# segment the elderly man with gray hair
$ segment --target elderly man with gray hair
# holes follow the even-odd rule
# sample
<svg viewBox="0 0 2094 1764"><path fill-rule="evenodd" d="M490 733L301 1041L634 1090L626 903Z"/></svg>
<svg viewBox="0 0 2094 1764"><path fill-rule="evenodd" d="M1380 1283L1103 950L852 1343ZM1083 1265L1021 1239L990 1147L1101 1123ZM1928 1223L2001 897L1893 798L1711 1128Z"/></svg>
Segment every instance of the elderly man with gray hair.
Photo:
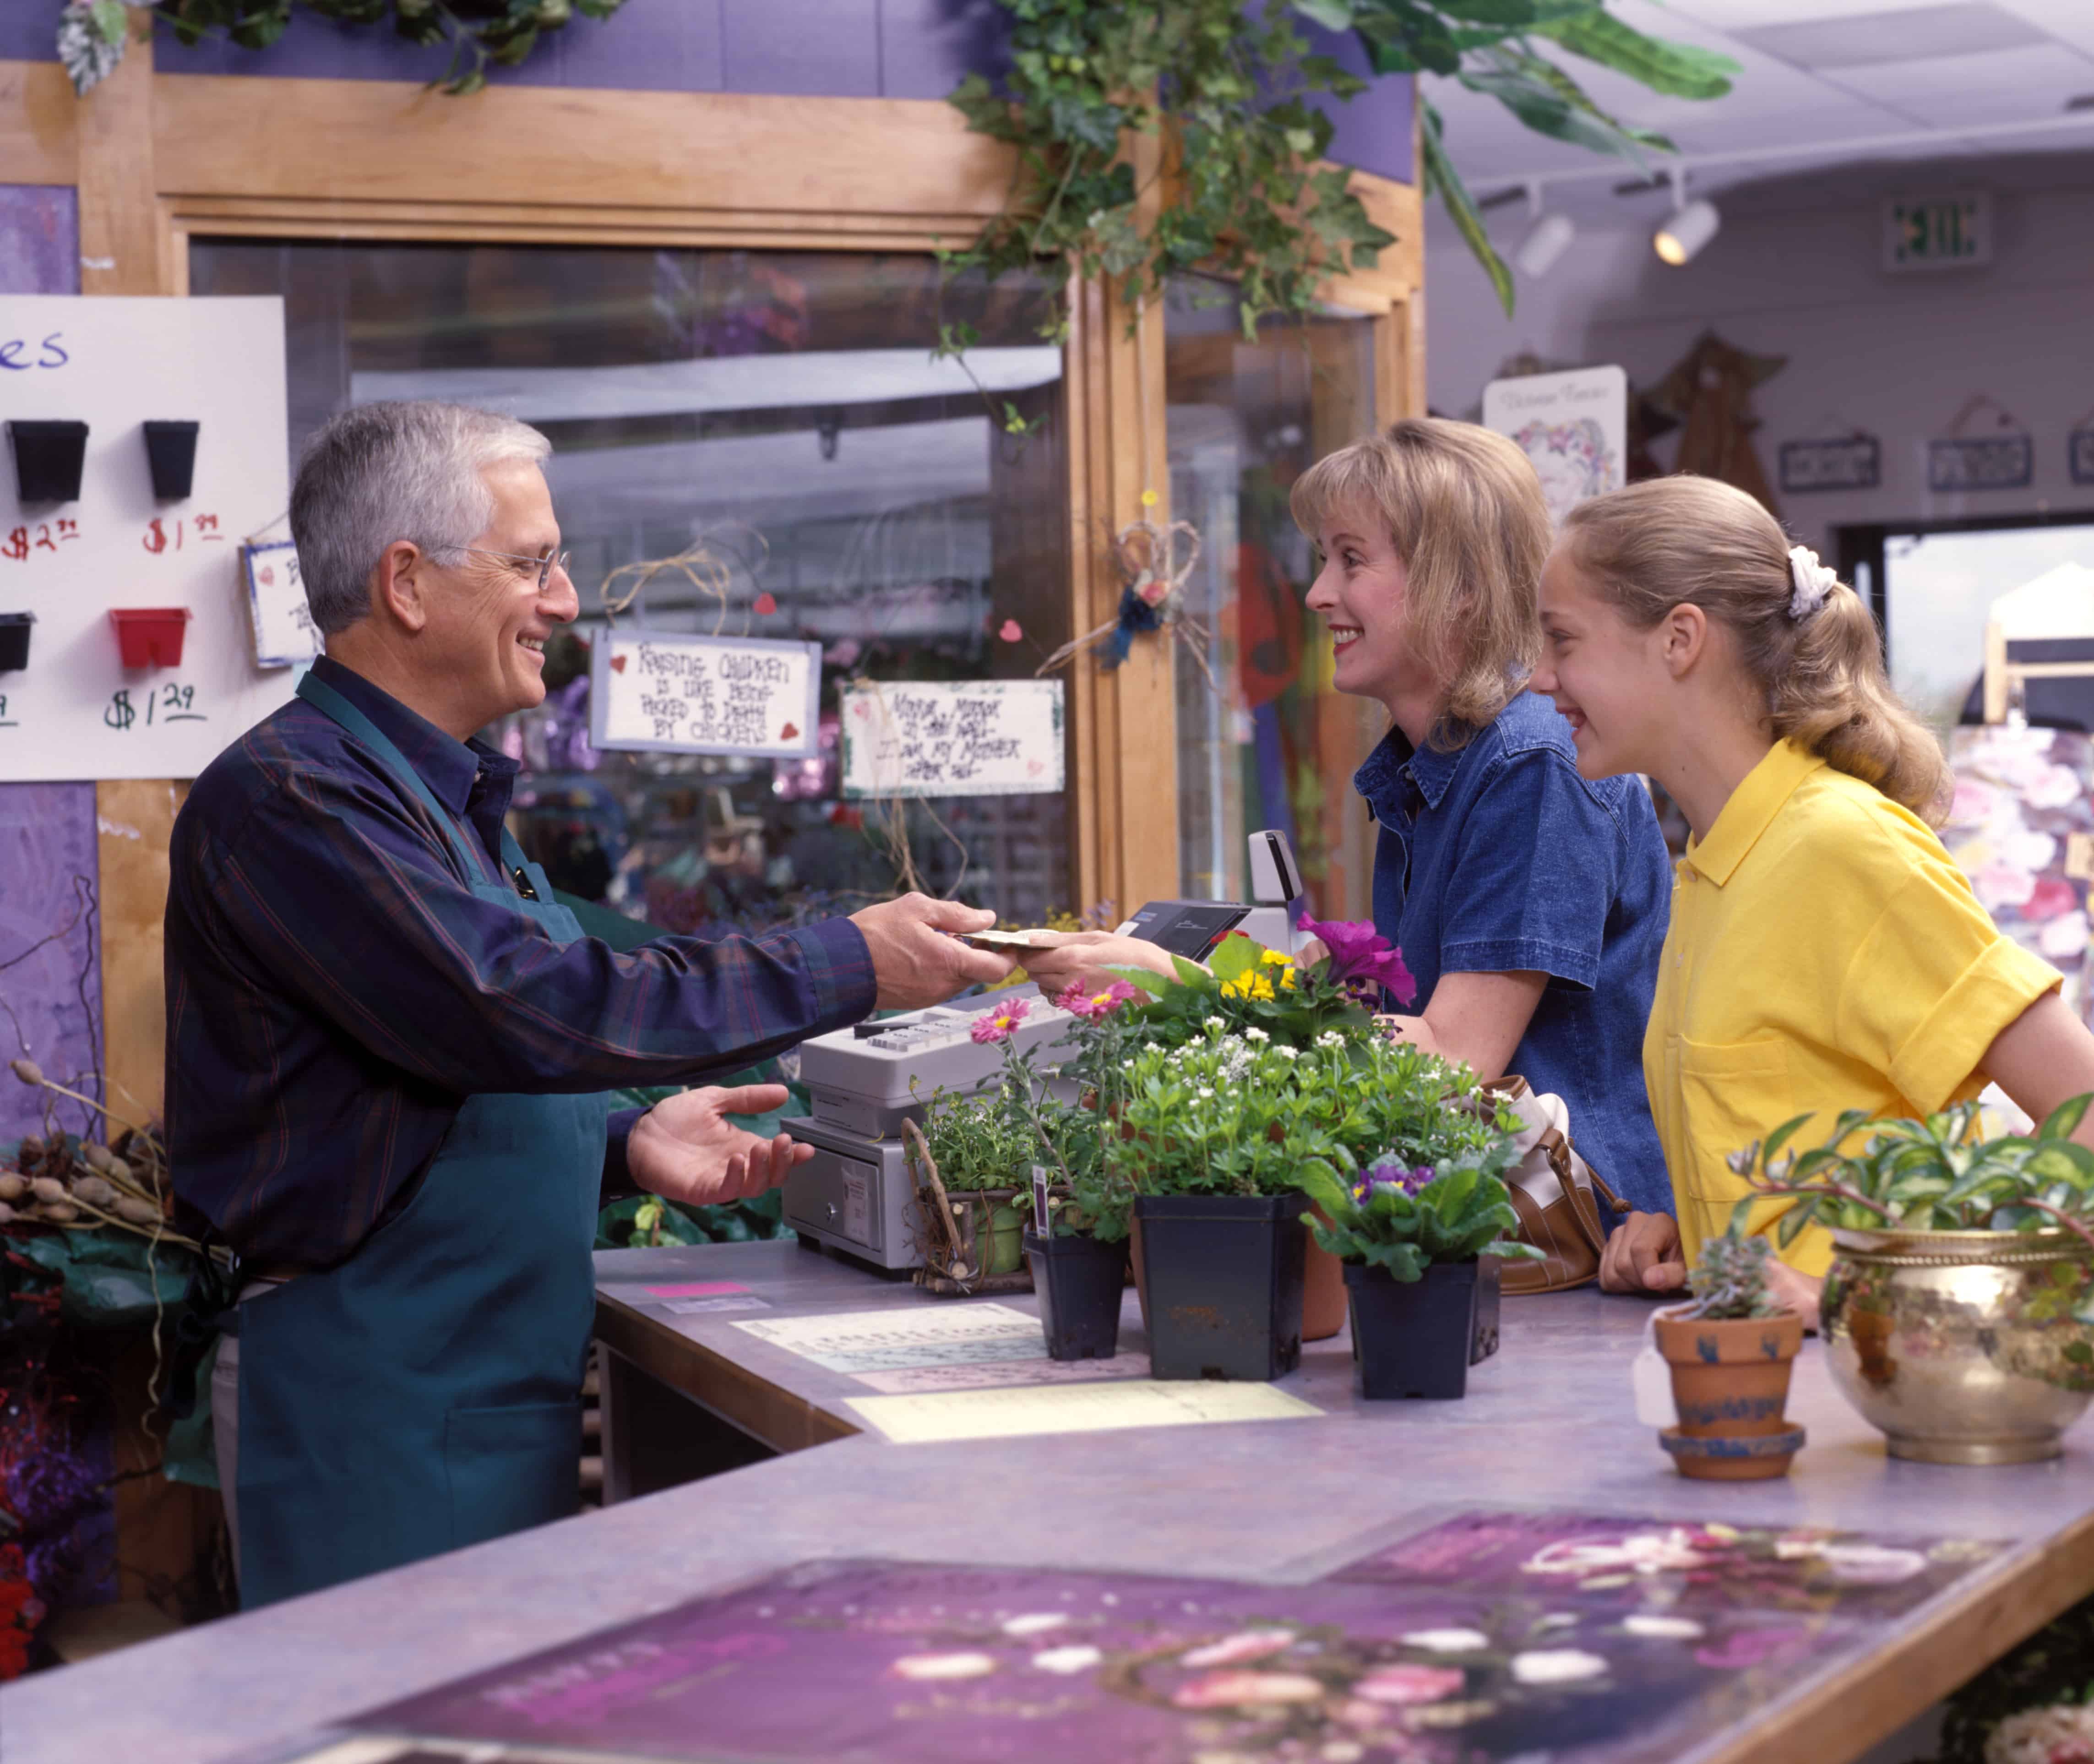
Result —
<svg viewBox="0 0 2094 1764"><path fill-rule="evenodd" d="M545 438L515 419L450 405L388 402L350 410L315 435L298 468L290 516L311 606L327 647L292 701L228 747L198 779L175 827L167 925L167 1116L174 1184L185 1227L228 1243L240 1259L237 1339L224 1342L212 1397L244 1602L250 1608L562 1516L576 1505L583 1371L593 1310L593 1225L607 1184L708 1203L775 1186L805 1150L742 1132L723 1117L780 1106L783 1088L693 1088L646 1110L609 1114L603 1093L622 1085L682 1084L740 1067L887 1006L919 1006L1010 969L946 934L986 928L993 915L912 895L798 930L709 941L667 935L621 951L587 935L503 828L517 765L472 737L494 719L541 702L545 639L579 611L541 463Z"/></svg>

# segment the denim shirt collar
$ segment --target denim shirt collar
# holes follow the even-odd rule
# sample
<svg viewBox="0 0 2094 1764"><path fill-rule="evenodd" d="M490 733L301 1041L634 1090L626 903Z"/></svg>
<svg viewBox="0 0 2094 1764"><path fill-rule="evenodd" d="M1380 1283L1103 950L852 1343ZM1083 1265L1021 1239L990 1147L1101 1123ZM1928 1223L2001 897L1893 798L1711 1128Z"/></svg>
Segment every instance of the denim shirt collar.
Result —
<svg viewBox="0 0 2094 1764"><path fill-rule="evenodd" d="M1428 748L1414 748L1400 728L1392 727L1354 775L1353 786L1381 821L1408 815L1406 784L1431 810L1438 809L1458 769L1463 750L1441 752Z"/></svg>

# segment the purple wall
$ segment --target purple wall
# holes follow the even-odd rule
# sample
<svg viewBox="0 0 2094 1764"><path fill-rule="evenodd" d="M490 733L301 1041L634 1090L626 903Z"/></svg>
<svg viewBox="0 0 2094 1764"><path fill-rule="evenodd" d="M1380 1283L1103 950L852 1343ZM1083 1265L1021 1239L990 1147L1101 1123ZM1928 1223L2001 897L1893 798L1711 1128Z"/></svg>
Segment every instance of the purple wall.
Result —
<svg viewBox="0 0 2094 1764"><path fill-rule="evenodd" d="M93 958L97 927L93 915L83 916L66 936L11 966L26 950L76 917L76 874L95 886L98 875L95 793L92 784L0 784L0 1062L27 1054L59 1082L92 1072L100 1067L89 1016L100 1017L99 966ZM71 188L0 186L0 293L77 293L78 247L75 193ZM0 1141L11 1141L42 1122L38 1095L0 1073ZM60 1119L69 1128L78 1129L82 1111L68 1105ZM7 691L8 676L0 674L0 696ZM73 1087L96 1094L92 1083Z"/></svg>
<svg viewBox="0 0 2094 1764"><path fill-rule="evenodd" d="M580 18L545 36L524 67L493 70L500 82L586 88L941 99L971 69L993 73L1001 65L1006 15L994 0L631 0L609 21ZM435 80L446 70L446 50L416 49L382 29L350 30L301 10L279 43L266 52L249 52L220 40L185 49L163 24L156 43L156 65L165 72L276 76ZM1333 155L1343 162L1402 181L1411 178L1411 80L1401 76L1379 79L1368 93L1331 109L1337 128ZM0 0L0 59L50 59L54 54L50 18L24 0ZM1323 31L1295 20L1320 51L1365 74L1364 54L1352 36Z"/></svg>

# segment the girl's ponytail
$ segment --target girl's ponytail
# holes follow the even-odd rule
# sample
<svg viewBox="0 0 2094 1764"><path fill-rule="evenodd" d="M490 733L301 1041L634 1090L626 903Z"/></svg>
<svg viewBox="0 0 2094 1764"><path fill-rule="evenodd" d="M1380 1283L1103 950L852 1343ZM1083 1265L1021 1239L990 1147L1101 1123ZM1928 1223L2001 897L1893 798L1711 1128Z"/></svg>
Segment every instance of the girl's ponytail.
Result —
<svg viewBox="0 0 2094 1764"><path fill-rule="evenodd" d="M1883 665L1880 637L1870 610L1848 584L1834 583L1813 609L1801 603L1785 534L1764 506L1743 492L1711 479L1682 475L1645 481L1577 505L1564 519L1563 537L1581 568L1634 628L1651 629L1675 606L1692 602L1733 631L1743 664L1764 692L1772 734L1797 743L1937 826L1945 815L1953 781L1939 742L1892 690Z"/></svg>

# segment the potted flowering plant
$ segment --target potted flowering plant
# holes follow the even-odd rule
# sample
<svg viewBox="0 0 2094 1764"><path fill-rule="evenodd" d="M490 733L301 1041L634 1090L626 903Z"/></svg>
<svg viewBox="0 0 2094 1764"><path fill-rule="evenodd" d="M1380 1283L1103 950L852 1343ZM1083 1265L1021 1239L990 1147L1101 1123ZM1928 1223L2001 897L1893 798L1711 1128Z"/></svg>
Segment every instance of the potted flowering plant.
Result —
<svg viewBox="0 0 2094 1764"><path fill-rule="evenodd" d="M1365 1035L1385 1000L1410 1006L1417 989L1399 951L1366 923L1319 922L1305 917L1298 928L1304 937L1322 942L1324 955L1305 962L1236 932L1224 938L1206 967L1178 959L1175 981L1145 971L1124 971L1146 997L1134 1010L1126 1038L1135 1045L1179 1046L1205 1038L1217 1019L1228 1033L1247 1034L1254 1029L1271 1044L1304 1050L1331 1032L1356 1038ZM1343 1327L1347 1312L1346 1290L1338 1262L1311 1238L1305 1245L1301 1339L1309 1342L1332 1337ZM1142 1226L1135 1228L1136 1275L1147 1313L1147 1287L1141 1272Z"/></svg>
<svg viewBox="0 0 2094 1764"><path fill-rule="evenodd" d="M1492 1148L1502 1136L1495 1116L1479 1117L1471 1105L1479 1087L1472 1075L1407 1044L1392 1042L1370 1022L1322 1030L1305 1049L1280 1042L1254 1023L1236 1033L1217 1015L1196 1043L1144 1048L1131 1060L1121 1119L1126 1135L1109 1142L1107 1154L1136 1188L1153 1360L1159 1376L1277 1377L1298 1363L1302 1281L1307 1245L1305 1172L1355 1174L1388 1154L1413 1167Z"/></svg>
<svg viewBox="0 0 2094 1764"><path fill-rule="evenodd" d="M1453 1117L1450 1130L1463 1121L1475 1141L1436 1162L1406 1166L1401 1154L1380 1158L1348 1187L1325 1162L1305 1170L1301 1180L1332 1223L1311 1224L1319 1242L1344 1264L1363 1397L1458 1399L1466 1395L1467 1369L1479 1357L1479 1300L1486 1268L1493 1280L1499 1259L1540 1257L1541 1251L1513 1240L1518 1222L1501 1175L1514 1158L1512 1140L1496 1126L1471 1115ZM1410 1046L1397 1052L1439 1066Z"/></svg>
<svg viewBox="0 0 2094 1764"><path fill-rule="evenodd" d="M1743 1229L1767 1199L1789 1202L1772 1230L1784 1247L1812 1223L1830 1227L1836 1248L1820 1301L1821 1327L1835 1384L1868 1421L1884 1432L1892 1456L1972 1465L2022 1462L2058 1455L2061 1434L2094 1397L2094 1154L2072 1139L2094 1097L2083 1095L2061 1106L2033 1134L1977 1138L1978 1105L1968 1102L1924 1119L1871 1119L1858 1110L1841 1114L1822 1146L1778 1157L1809 1117L1799 1117L1732 1157L1731 1166L1755 1192L1734 1210L1733 1225Z"/></svg>
<svg viewBox="0 0 2094 1764"><path fill-rule="evenodd" d="M1693 1301L1653 1319L1656 1346L1669 1366L1678 1423L1661 1436L1683 1475L1700 1479L1758 1479L1784 1475L1803 1440L1803 1429L1790 1427L1784 1414L1792 1366L1802 1341L1801 1319L1773 1298L1766 1283L1770 1249L1764 1237L1743 1236L1736 1229L1703 1243L1690 1277Z"/></svg>

